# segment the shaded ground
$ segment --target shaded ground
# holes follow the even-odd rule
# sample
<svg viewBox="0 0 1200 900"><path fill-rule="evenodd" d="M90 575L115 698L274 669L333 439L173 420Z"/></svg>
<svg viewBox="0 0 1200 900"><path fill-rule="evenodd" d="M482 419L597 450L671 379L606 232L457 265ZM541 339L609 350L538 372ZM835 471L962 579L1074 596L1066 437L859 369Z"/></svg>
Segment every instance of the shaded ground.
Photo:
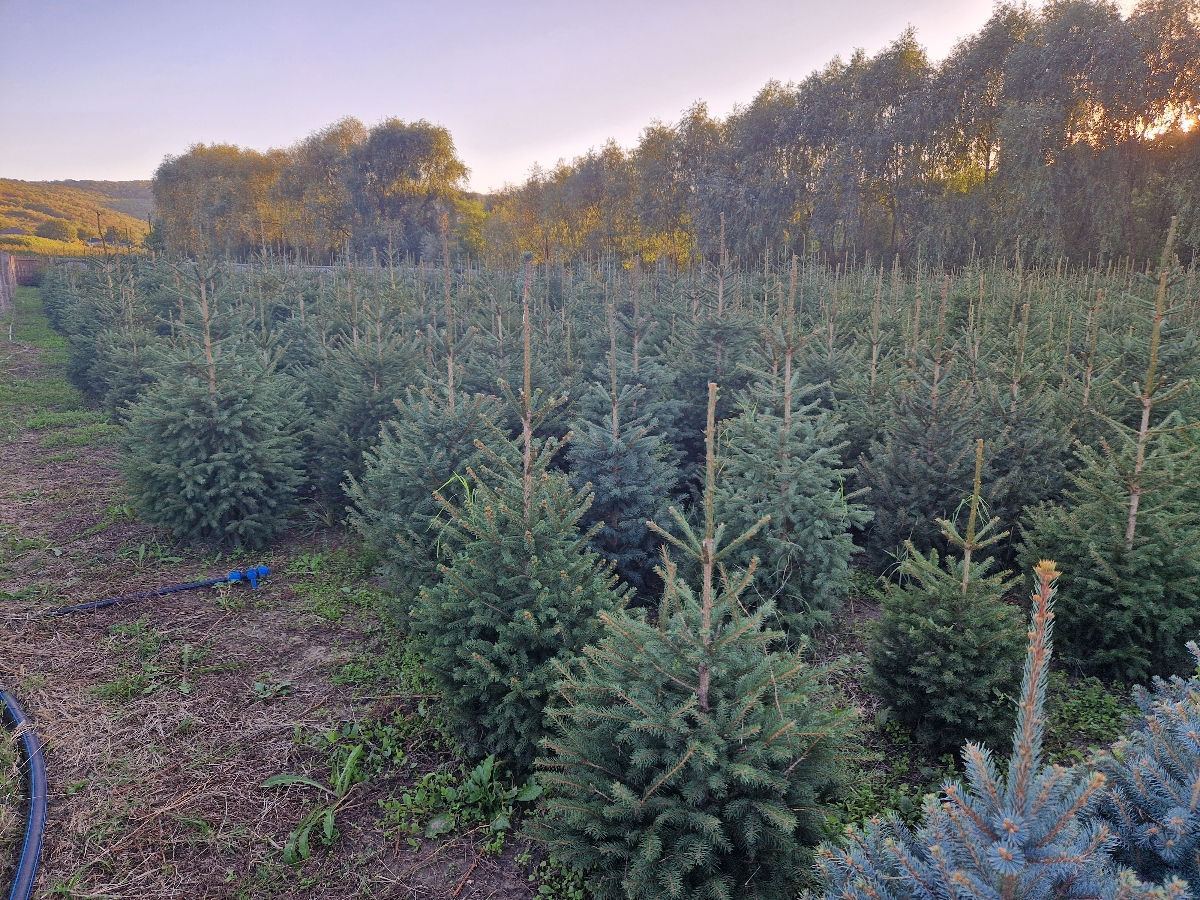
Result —
<svg viewBox="0 0 1200 900"><path fill-rule="evenodd" d="M393 828L413 806L397 799L427 772L456 767L452 749L392 661L389 631L380 626L379 598L331 533L292 535L261 556L232 558L175 547L160 534L133 521L115 462L112 435L61 380L62 351L31 316L29 293L11 345L0 335L0 648L0 681L17 695L46 746L51 805L36 895L76 897L529 897L535 889L513 857L525 847L515 838L485 852L481 828L464 828L437 840ZM295 867L283 861L289 833L325 794L310 786L261 787L270 776L295 772L329 785L332 766L354 742L362 745L359 777L340 802L329 848L314 831L311 859ZM274 571L258 590L228 585L60 617L38 617L45 610L134 591L218 576L262 562ZM0 829L12 829L13 799L0 792ZM383 738L358 738L354 722L369 729L382 721L391 729Z"/></svg>

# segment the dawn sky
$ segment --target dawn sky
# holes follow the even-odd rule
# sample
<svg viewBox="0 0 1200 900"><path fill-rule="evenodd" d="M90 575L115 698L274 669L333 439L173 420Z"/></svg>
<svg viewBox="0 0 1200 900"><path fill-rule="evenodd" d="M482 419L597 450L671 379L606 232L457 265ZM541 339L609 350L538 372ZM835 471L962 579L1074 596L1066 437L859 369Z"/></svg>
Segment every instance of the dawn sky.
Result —
<svg viewBox="0 0 1200 900"><path fill-rule="evenodd" d="M192 143L231 143L260 150L287 146L347 115L370 126L392 115L409 122L422 119L448 127L471 174L470 188L481 191L523 181L535 162L548 167L613 139L629 148L652 119L673 122L697 100L707 101L711 114L724 118L736 102L747 103L768 80L799 81L837 55L847 56L858 46L874 54L911 24L934 59L944 58L957 40L979 29L991 14L992 0L839 0L830 3L811 0L629 0L534 2L329 0L0 0L0 177L25 179L149 179L165 155L184 153Z"/></svg>

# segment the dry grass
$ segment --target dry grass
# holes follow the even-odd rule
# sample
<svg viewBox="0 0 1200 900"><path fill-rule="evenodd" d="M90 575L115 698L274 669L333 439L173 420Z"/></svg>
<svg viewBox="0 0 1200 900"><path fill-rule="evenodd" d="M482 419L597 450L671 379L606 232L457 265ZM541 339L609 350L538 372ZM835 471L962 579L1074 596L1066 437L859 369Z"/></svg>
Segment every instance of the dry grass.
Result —
<svg viewBox="0 0 1200 900"><path fill-rule="evenodd" d="M310 788L261 788L266 778L286 771L328 777L327 762L308 737L382 713L415 716L415 703L393 695L383 707L331 678L343 663L375 648L378 614L373 608L317 609L310 589L316 575L271 575L256 592L233 586L183 593L61 617L36 615L57 606L209 577L262 562L281 574L292 559L326 553L342 538L332 533L291 537L258 559L218 558L214 552L176 547L155 531L130 520L111 447L87 447L56 457L42 445L45 434L21 428L3 447L4 477L0 485L0 681L17 695L45 745L50 782L49 814L37 894L87 898L398 896L527 898L534 892L514 860L514 840L500 857L483 856L475 834L413 847L383 833L380 802L441 761L436 754L411 753L417 767L387 772L357 786L337 821L338 839L297 869L283 863L281 849L315 794ZM27 348L4 356L27 380L58 373L39 369L35 353ZM254 689L263 680L290 685L275 697ZM0 827L11 830L7 812Z"/></svg>

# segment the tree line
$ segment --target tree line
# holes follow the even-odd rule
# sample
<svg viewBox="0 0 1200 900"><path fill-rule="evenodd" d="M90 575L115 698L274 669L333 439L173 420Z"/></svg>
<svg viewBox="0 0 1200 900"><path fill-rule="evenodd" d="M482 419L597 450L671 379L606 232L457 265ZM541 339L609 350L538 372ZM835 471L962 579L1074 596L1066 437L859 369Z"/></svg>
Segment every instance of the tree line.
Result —
<svg viewBox="0 0 1200 900"><path fill-rule="evenodd" d="M1026 259L1153 257L1171 215L1179 215L1178 250L1185 255L1200 246L1200 5L1199 0L1142 0L1127 17L1107 0L1059 0L1038 8L1000 3L987 23L936 64L909 29L878 53L835 58L798 84L771 81L749 102L721 121L699 102L674 123L652 122L631 150L611 143L548 169L535 167L526 182L484 197L462 191L466 170L445 127L390 119L370 129L349 117L316 132L289 149L264 152L204 143L163 162L154 178L160 245L190 254L213 252L242 256L269 249L323 260L345 250L441 258L443 228L450 229L457 252L510 261L529 251L540 261L609 256L686 265L703 256L713 261L723 239L732 257L750 266L769 252L819 253L828 258L923 258L959 265L975 255L1020 254Z"/></svg>

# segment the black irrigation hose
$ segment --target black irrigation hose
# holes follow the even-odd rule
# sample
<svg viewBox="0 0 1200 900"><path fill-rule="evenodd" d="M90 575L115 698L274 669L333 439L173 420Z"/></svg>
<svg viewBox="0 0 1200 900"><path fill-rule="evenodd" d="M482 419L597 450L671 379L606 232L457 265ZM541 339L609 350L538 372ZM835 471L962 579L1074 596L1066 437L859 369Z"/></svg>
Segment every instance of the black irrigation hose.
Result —
<svg viewBox="0 0 1200 900"><path fill-rule="evenodd" d="M42 746L19 704L8 692L0 689L0 713L5 723L15 728L20 736L29 775L29 812L25 838L18 864L9 900L30 900L39 862L47 814L48 781Z"/></svg>
<svg viewBox="0 0 1200 900"><path fill-rule="evenodd" d="M259 578L271 573L268 567L261 565L247 569L245 572L237 571L223 577L160 588L51 610L40 613L39 617L62 615L78 612L98 609L124 602L214 586L220 584L234 582L247 581L256 589Z"/></svg>

